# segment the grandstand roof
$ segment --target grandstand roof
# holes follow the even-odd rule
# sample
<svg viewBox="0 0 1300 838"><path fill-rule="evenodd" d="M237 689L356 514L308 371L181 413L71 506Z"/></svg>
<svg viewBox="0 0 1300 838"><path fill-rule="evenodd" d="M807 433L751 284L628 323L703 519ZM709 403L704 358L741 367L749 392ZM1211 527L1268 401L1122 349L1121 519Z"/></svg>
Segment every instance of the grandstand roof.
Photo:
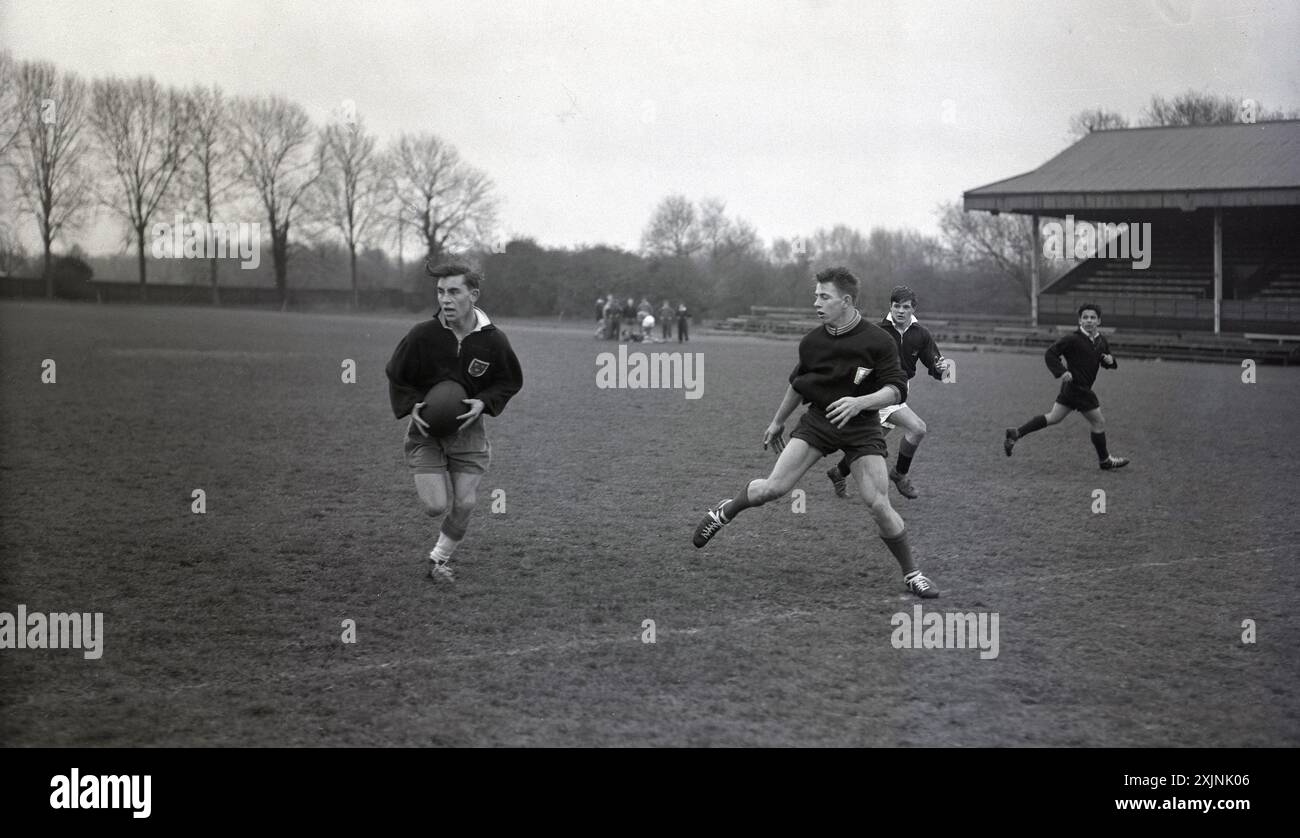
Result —
<svg viewBox="0 0 1300 838"><path fill-rule="evenodd" d="M1265 123L1123 129L1092 132L1033 171L965 192L964 209L1023 213L1136 209L1179 209L1188 211L1206 207L1300 206L1300 119Z"/></svg>

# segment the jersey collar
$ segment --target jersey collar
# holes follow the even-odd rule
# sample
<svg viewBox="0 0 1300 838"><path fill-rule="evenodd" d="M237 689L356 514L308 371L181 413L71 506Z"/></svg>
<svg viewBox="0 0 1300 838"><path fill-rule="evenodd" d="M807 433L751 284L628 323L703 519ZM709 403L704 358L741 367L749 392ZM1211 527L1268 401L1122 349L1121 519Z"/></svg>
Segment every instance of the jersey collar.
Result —
<svg viewBox="0 0 1300 838"><path fill-rule="evenodd" d="M480 331L486 327L492 325L488 315L481 309L476 306L474 310L476 318L476 323L475 327L469 334ZM450 329L450 327L447 323L443 312L439 311L436 318L443 327Z"/></svg>
<svg viewBox="0 0 1300 838"><path fill-rule="evenodd" d="M853 319L847 324L838 328L832 327L829 323L824 325L826 329L831 335L836 336L847 333L857 326L862 320L860 312L856 310Z"/></svg>
<svg viewBox="0 0 1300 838"><path fill-rule="evenodd" d="M894 324L892 318L889 314L885 314L881 321L890 325L898 332L900 336L906 332L910 327L918 322L915 315L910 315L910 319L900 331Z"/></svg>

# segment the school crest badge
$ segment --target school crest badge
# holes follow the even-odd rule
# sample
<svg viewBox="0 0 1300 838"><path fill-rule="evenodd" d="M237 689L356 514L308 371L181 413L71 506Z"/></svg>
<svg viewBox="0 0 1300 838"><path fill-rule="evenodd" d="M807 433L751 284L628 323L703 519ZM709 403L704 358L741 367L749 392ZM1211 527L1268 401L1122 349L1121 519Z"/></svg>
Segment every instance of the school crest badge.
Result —
<svg viewBox="0 0 1300 838"><path fill-rule="evenodd" d="M854 377L854 384L859 385L872 373L873 369L864 367L858 367Z"/></svg>
<svg viewBox="0 0 1300 838"><path fill-rule="evenodd" d="M490 363L474 357L470 363L467 370L469 375L476 378L481 376L490 368Z"/></svg>

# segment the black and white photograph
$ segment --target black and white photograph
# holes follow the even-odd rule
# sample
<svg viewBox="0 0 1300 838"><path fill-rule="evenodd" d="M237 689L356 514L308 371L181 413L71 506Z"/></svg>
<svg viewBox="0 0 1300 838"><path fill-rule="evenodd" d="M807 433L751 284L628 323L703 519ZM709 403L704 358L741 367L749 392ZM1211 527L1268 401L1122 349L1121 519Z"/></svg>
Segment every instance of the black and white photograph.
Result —
<svg viewBox="0 0 1300 838"><path fill-rule="evenodd" d="M590 2L144 0L112 3L0 1L0 746L28 749L501 748L1293 748L1300 744L1300 527L1292 513L1300 466L1300 6L1292 0ZM140 795L108 798L92 775L51 780L52 809L118 805L148 816ZM1250 809L1244 770L1182 795L1209 809ZM1176 779L1141 777L1100 807L1165 806Z"/></svg>

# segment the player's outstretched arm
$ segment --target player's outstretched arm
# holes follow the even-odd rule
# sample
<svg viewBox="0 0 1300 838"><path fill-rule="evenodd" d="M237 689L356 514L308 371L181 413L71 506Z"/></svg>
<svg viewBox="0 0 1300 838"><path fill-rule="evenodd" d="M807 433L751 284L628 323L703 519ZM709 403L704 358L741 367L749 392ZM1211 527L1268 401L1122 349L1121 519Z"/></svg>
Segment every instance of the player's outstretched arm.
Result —
<svg viewBox="0 0 1300 838"><path fill-rule="evenodd" d="M785 422L802 401L802 397L795 391L792 385L788 385L787 389L771 423L765 430L763 440L763 446L766 450L770 446L774 446L778 453L783 449L784 445L783 435Z"/></svg>
<svg viewBox="0 0 1300 838"><path fill-rule="evenodd" d="M928 370L930 375L937 380L941 380L947 367L947 363L931 334L927 330L926 335L926 342L921 353L921 360Z"/></svg>

